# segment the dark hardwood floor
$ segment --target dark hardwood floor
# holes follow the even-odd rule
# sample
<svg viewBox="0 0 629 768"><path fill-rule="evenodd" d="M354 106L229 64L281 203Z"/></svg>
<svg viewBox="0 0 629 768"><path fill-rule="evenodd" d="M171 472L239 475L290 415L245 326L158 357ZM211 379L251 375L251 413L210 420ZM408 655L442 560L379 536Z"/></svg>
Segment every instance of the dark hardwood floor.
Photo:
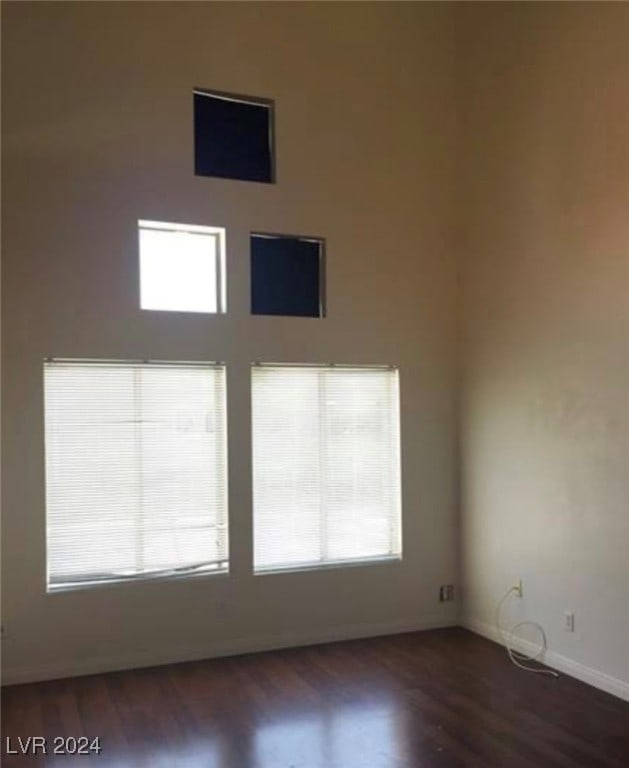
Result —
<svg viewBox="0 0 629 768"><path fill-rule="evenodd" d="M512 666L501 648L464 630L452 629L392 636L10 687L2 689L2 766L62 766L104 768L514 768L629 768L629 704L565 676L558 679L524 673ZM13 750L19 747L18 737L43 736L51 753L54 737L100 737L101 753L80 757L7 755L7 737Z"/></svg>

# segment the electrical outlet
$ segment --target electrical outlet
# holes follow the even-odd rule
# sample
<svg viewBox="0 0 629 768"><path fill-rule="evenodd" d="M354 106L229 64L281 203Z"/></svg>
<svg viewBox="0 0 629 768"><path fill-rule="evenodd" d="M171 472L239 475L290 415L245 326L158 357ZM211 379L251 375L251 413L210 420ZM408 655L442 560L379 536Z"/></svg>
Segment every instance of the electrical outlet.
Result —
<svg viewBox="0 0 629 768"><path fill-rule="evenodd" d="M513 590L516 597L522 598L523 596L523 583L521 579L519 579L517 583L514 586Z"/></svg>
<svg viewBox="0 0 629 768"><path fill-rule="evenodd" d="M448 602L454 600L454 585L450 584L440 586L439 595L439 602Z"/></svg>
<svg viewBox="0 0 629 768"><path fill-rule="evenodd" d="M564 629L569 632L574 632L575 622L574 613L570 611L564 611Z"/></svg>

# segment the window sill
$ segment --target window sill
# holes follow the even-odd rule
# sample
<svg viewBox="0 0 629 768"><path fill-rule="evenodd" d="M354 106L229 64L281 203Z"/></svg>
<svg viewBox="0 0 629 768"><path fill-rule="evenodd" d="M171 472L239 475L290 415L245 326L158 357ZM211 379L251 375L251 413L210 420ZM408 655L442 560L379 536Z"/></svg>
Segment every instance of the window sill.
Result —
<svg viewBox="0 0 629 768"><path fill-rule="evenodd" d="M65 582L59 584L47 585L46 590L47 594L56 594L97 588L116 587L121 585L155 583L159 583L203 578L224 577L229 576L229 567L224 568L208 569L179 573L175 572L126 577L122 576L108 579L98 579L90 581Z"/></svg>
<svg viewBox="0 0 629 768"><path fill-rule="evenodd" d="M259 576L284 574L302 572L323 571L344 568L351 568L366 567L396 563L402 561L402 554L398 555L390 555L386 556L353 560L344 560L315 563L307 563L302 565L296 564L291 564L284 566L271 566L267 568L261 568L254 571L254 576Z"/></svg>

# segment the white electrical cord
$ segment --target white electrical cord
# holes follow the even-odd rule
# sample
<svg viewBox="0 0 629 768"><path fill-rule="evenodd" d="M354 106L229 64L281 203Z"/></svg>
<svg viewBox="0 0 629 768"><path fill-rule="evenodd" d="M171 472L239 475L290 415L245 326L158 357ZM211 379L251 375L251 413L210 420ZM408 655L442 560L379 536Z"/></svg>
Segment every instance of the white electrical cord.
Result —
<svg viewBox="0 0 629 768"><path fill-rule="evenodd" d="M530 662L542 663L547 647L547 641L544 629L539 623L531 621L523 621L514 625L509 629L504 631L500 623L500 612L505 601L512 593L520 591L517 586L513 586L505 593L497 605L495 613L495 624L499 635L502 639L510 659L515 666L525 671L541 674L545 674L558 679L559 675L556 671L548 669L541 669L536 667L528 666ZM542 640L540 649L536 654L529 656L514 650L512 646L512 642L515 631L526 625L534 626L539 632Z"/></svg>

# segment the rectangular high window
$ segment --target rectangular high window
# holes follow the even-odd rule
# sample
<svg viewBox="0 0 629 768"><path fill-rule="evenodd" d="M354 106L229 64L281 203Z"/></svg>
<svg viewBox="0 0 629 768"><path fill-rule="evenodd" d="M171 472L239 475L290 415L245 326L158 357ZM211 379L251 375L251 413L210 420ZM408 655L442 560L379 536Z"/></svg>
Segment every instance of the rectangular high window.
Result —
<svg viewBox="0 0 629 768"><path fill-rule="evenodd" d="M254 571L274 570L401 558L400 444L399 427L399 387L397 370L383 367L366 367L262 364L252 367L253 469L254 505Z"/></svg>
<svg viewBox="0 0 629 768"><path fill-rule="evenodd" d="M267 99L224 93L202 89L194 89L193 96L194 128L194 168L197 175L266 183L275 183L274 137L273 132L274 110L273 102Z"/></svg>
<svg viewBox="0 0 629 768"><path fill-rule="evenodd" d="M59 360L44 363L47 503L47 577L49 590L85 583L226 571L228 566L225 368L221 365L201 363L156 363Z"/></svg>

